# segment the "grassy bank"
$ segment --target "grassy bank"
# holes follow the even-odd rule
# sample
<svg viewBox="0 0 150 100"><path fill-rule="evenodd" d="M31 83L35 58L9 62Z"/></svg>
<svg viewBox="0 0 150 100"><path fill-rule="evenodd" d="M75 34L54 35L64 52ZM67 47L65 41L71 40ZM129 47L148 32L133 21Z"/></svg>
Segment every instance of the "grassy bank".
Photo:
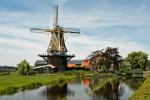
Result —
<svg viewBox="0 0 150 100"><path fill-rule="evenodd" d="M94 72L90 71L84 71L80 70L76 71L77 70L71 70L73 71L68 71L61 73L46 75L29 76L20 76L14 73L10 73L9 75L0 75L0 95L9 94L11 94L21 90L23 90L37 88L44 85L57 85L62 86L69 81L74 79L78 77L82 78L82 77L86 76L90 76L90 77L99 79L99 80L98 84L93 84L92 90L94 91L104 86L104 85L112 80L114 80L114 74L108 73L99 73L95 74Z"/></svg>
<svg viewBox="0 0 150 100"><path fill-rule="evenodd" d="M140 88L131 96L129 100L150 100L150 75L149 75Z"/></svg>
<svg viewBox="0 0 150 100"><path fill-rule="evenodd" d="M68 81L73 79L76 77L74 76L70 76L61 74L57 75L59 74L55 75L45 75L29 76L19 76L15 74L12 74L8 75L0 76L0 95L6 94L10 94L21 90L30 89L36 88L44 85L62 85Z"/></svg>

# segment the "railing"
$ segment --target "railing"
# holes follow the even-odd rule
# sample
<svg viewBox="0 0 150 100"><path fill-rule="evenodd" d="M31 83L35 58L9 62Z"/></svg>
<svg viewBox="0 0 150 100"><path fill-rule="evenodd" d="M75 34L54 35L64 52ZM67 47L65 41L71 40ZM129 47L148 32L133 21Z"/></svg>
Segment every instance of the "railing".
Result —
<svg viewBox="0 0 150 100"><path fill-rule="evenodd" d="M39 54L39 56L49 56L56 55L59 56L57 55L64 56L75 56L75 54L70 54L59 52L55 53L47 53Z"/></svg>

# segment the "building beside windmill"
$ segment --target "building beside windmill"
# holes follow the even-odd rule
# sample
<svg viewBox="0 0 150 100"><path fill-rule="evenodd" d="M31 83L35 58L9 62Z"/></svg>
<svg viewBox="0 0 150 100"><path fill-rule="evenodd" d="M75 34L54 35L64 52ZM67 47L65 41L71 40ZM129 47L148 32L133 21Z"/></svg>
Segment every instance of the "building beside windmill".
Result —
<svg viewBox="0 0 150 100"><path fill-rule="evenodd" d="M91 67L90 62L88 59L83 59L85 60L71 60L67 62L67 70L88 70L92 69L92 65ZM36 60L35 64L33 69L40 73L45 73L54 72L55 70L55 66L53 66L49 64L48 64L43 60Z"/></svg>
<svg viewBox="0 0 150 100"><path fill-rule="evenodd" d="M82 59L81 66L82 68L91 69L92 69L92 67L90 63L90 60L88 59L84 59L83 61Z"/></svg>
<svg viewBox="0 0 150 100"><path fill-rule="evenodd" d="M76 56L74 54L70 55L69 56L68 51L65 44L65 39L64 34L67 33L75 33L79 34L80 33L79 29L75 28L68 28L60 27L58 24L58 5L55 5L54 14L55 17L54 18L53 28L51 29L43 29L33 28L32 27L31 32L38 32L39 34L39 32L43 33L41 32L51 33L51 36L49 44L46 52L42 54L39 54L40 57L43 58L44 61L43 62L45 63L47 67L55 69L55 71L63 71L67 69L67 62L71 60L71 59ZM41 68L39 67L40 66L33 68L35 69ZM45 65L41 65L41 67L42 69Z"/></svg>
<svg viewBox="0 0 150 100"><path fill-rule="evenodd" d="M82 60L70 60L67 65L68 68L79 67L81 66Z"/></svg>

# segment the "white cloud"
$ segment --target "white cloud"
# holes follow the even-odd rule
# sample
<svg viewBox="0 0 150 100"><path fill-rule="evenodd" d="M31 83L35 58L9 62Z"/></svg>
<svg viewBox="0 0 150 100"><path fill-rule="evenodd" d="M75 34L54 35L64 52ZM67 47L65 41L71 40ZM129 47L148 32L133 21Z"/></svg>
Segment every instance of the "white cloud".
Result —
<svg viewBox="0 0 150 100"><path fill-rule="evenodd" d="M68 48L73 54L73 52L76 53L76 58L74 59L79 59L83 58L82 59L86 58L89 54L95 50L100 49L101 49L105 48L109 46L114 47L118 47L121 55L124 57L126 57L128 53L132 52L133 51L143 51L148 53L149 54L150 54L150 50L145 48L147 47L146 46L142 44L137 43L130 41L120 38L103 38L103 39L98 36L99 37L94 36L90 36L80 35L82 36L70 37L67 43L68 44ZM78 46L76 49L77 44Z"/></svg>
<svg viewBox="0 0 150 100"><path fill-rule="evenodd" d="M37 55L40 53L44 53L46 51L49 39L49 37L47 35L43 34L30 33L29 29L20 28L16 27L4 26L2 27L1 25L0 30L0 46L1 44L0 51L0 55L3 55L0 58L0 65L8 64L9 65L16 65L17 63L23 59L25 59L29 60L32 65L37 58ZM7 36L5 37L1 36L1 33L3 33ZM10 36L15 36L13 37L8 37Z"/></svg>
<svg viewBox="0 0 150 100"><path fill-rule="evenodd" d="M132 26L137 25L150 25L149 16L141 15L140 14L136 15L131 15L117 14L111 13L107 14L103 13L95 14L91 12L89 13L77 14L76 12L75 14L71 13L65 13L64 11L64 14L62 14L60 22L62 22L64 26L67 25L65 26L70 26L72 25L77 26L83 28L92 28L97 27L98 29L98 27L118 25L134 25Z"/></svg>
<svg viewBox="0 0 150 100"><path fill-rule="evenodd" d="M52 20L51 16L52 12L49 12L49 10L39 13L39 11L37 12L32 13L28 12L4 12L4 11L0 13L0 17L3 19L0 19L0 36L2 33L8 35L16 37L14 38L0 37L0 45L5 45L11 48L12 47L19 48L21 49L14 49L2 48L1 46L0 53L1 57L0 58L0 65L8 64L9 65L15 65L21 60L25 58L31 62L33 64L36 59L40 59L36 56L40 53L43 53L47 48L49 40L49 37L45 36L46 35L30 33L29 28L31 28L34 26L41 27L39 26L46 27L44 26L51 27L52 25ZM125 14L113 12L107 13L104 11L95 12L95 11L90 10L87 12L79 13L69 12L65 12L65 11L60 14L60 24L66 27L77 27L81 28L82 31L83 27L85 30L90 28L91 30L94 28L107 27L113 25L149 25L150 23L149 19L149 15L141 15L140 13L130 14ZM69 53L73 53L76 54L76 58L73 59L83 59L89 55L93 50L106 48L108 46L119 47L120 53L124 58L129 52L137 50L141 50L146 52L150 55L150 49L146 46L142 44L134 42L135 41L128 41L127 37L125 39L113 37L110 38L106 37L103 38L99 36L94 36L94 33L98 30L93 30L93 33L90 35L83 35L81 31L81 35L70 37L69 38L66 43L69 51ZM55 0L61 4L65 3L69 0ZM38 41L37 43L32 41L27 41L32 39ZM39 44L40 41L44 41L40 43ZM27 39L22 39L25 38Z"/></svg>

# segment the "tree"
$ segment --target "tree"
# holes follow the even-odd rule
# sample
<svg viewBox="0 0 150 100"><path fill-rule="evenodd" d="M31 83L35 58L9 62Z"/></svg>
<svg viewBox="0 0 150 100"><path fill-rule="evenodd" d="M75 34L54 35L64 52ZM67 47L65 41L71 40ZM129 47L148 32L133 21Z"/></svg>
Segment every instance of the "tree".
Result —
<svg viewBox="0 0 150 100"><path fill-rule="evenodd" d="M22 61L17 65L18 69L19 75L29 75L30 70L30 66L28 62L25 60Z"/></svg>
<svg viewBox="0 0 150 100"><path fill-rule="evenodd" d="M148 59L148 55L146 53L139 51L138 52L134 51L136 52L129 53L127 57L126 58L126 62L127 60L130 64L132 69L138 69L138 68L146 70L145 69Z"/></svg>
<svg viewBox="0 0 150 100"><path fill-rule="evenodd" d="M113 65L113 69L116 68L114 69L118 69L120 64L122 60L122 57L119 55L118 48L109 47L105 48L107 49L97 50L91 53L93 54L89 55L90 62L91 64L95 69L96 70L98 70L102 68L102 66L106 66L104 67L108 69Z"/></svg>
<svg viewBox="0 0 150 100"><path fill-rule="evenodd" d="M106 63L106 67L109 68L110 68L111 65L113 68L113 69L117 69L118 71L120 63L122 62L122 58L119 54L118 48L108 47L107 47L104 54L105 54Z"/></svg>
<svg viewBox="0 0 150 100"><path fill-rule="evenodd" d="M95 69L96 70L98 71L101 67L101 66L105 64L105 62L104 51L103 53L104 49L100 50L97 50L91 53L93 54L89 55L90 62L91 64Z"/></svg>

